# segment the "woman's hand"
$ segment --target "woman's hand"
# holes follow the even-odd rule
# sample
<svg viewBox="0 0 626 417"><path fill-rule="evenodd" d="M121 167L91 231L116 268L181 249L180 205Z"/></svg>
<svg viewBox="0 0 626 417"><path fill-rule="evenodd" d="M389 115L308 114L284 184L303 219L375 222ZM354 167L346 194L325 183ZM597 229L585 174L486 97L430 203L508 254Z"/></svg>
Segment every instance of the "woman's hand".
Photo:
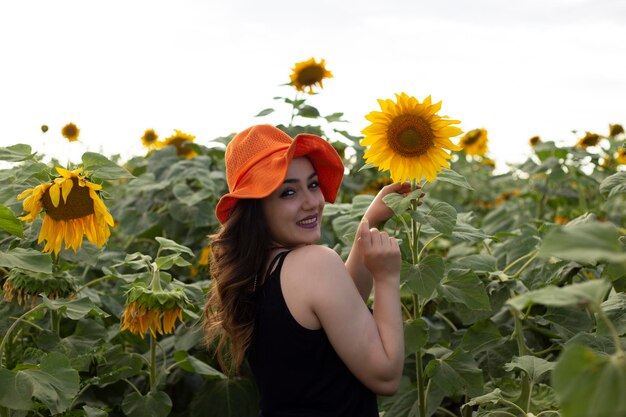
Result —
<svg viewBox="0 0 626 417"><path fill-rule="evenodd" d="M405 196L411 191L411 184L408 182L399 183L394 183L386 186L381 189L366 211L364 217L368 219L371 227L377 227L382 223L392 217L393 211L384 203L383 199L387 194L396 193ZM418 183L417 187L420 187Z"/></svg>
<svg viewBox="0 0 626 417"><path fill-rule="evenodd" d="M399 281L401 262L401 255L398 243L395 238L389 236L386 232L382 232L375 228L370 229L368 219L365 217L359 226L358 234L359 232L358 240L365 267L370 271L375 281Z"/></svg>

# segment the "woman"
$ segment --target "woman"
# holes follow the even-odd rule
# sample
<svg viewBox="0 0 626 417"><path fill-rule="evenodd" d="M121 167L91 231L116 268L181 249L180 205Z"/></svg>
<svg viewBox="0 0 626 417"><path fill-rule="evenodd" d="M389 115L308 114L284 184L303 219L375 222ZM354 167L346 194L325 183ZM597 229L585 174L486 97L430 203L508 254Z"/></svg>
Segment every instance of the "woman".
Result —
<svg viewBox="0 0 626 417"><path fill-rule="evenodd" d="M404 353L399 287L400 251L396 240L375 228L393 214L381 199L391 192L405 193L409 191L409 184L393 184L382 189L368 209L357 231L354 244L345 264L334 250L315 244L321 237L322 213L325 201L334 202L344 171L342 161L330 144L315 135L301 134L294 139L270 125L258 125L239 133L227 147L225 159L229 193L221 198L216 208L216 215L223 227L213 238L211 271L213 283L211 296L205 308L205 326L207 344L219 338L218 353L229 340L233 365L237 367L247 358L259 389L261 416L378 416L375 394L390 395L397 391L402 372ZM373 314L365 304L374 286Z"/></svg>

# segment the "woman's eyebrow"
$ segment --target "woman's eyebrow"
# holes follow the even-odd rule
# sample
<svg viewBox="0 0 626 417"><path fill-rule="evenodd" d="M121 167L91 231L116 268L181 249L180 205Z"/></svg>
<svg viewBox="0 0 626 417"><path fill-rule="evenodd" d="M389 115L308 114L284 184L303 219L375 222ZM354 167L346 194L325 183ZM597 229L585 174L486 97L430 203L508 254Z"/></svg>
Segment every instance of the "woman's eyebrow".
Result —
<svg viewBox="0 0 626 417"><path fill-rule="evenodd" d="M282 183L297 183L298 181L298 179L288 178L289 179L284 179L286 180ZM318 175L316 174L318 173L314 172L307 178L307 181L312 179Z"/></svg>

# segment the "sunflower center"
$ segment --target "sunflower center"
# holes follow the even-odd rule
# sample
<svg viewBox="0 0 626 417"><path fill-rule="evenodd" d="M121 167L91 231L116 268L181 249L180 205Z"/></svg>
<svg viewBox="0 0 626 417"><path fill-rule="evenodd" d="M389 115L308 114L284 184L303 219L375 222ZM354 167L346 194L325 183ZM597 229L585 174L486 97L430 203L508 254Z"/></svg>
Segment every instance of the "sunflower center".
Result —
<svg viewBox="0 0 626 417"><path fill-rule="evenodd" d="M433 146L434 140L434 136L430 124L420 117L412 114L406 114L396 117L390 124L387 131L388 143L395 153L399 154L406 157L413 157L423 155Z"/></svg>
<svg viewBox="0 0 626 417"><path fill-rule="evenodd" d="M466 137L464 138L463 143L465 145L471 145L477 142L480 138L481 134L480 130L477 129L468 133Z"/></svg>
<svg viewBox="0 0 626 417"><path fill-rule="evenodd" d="M53 204L49 193L49 189L45 192L42 198L42 202L47 214L55 220L68 220L86 217L95 213L93 201L89 194L89 188L78 186L78 178L71 178L73 186L65 202L61 196L57 208Z"/></svg>
<svg viewBox="0 0 626 417"><path fill-rule="evenodd" d="M324 68L318 65L314 65L303 68L299 73L297 77L298 81L301 85L309 86L319 82L324 78Z"/></svg>

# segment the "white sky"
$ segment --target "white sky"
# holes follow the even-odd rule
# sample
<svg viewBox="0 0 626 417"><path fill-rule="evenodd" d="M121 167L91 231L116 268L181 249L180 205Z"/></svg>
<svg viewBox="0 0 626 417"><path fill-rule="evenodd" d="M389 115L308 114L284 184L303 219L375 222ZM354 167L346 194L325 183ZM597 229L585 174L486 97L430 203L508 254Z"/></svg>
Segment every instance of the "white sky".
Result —
<svg viewBox="0 0 626 417"><path fill-rule="evenodd" d="M441 113L462 121L461 128L467 131L480 126L489 130L490 155L501 164L521 160L528 155L527 139L534 135L570 145L587 130L606 135L609 123L626 124L626 0L429 0L323 0L303 2L288 0L177 0L107 0L0 0L0 147L23 142L46 154L76 161L85 150L129 156L145 154L139 140L145 129L154 128L163 139L178 129L197 136L196 141L202 144L257 123L288 123L287 106L272 99L276 96L294 96L294 89L285 86L294 63L312 58L324 58L334 78L325 81L324 91L308 100L324 114L344 112L349 124L336 126L357 135L368 123L363 115L379 108L376 100L404 92L421 100L428 95L444 102ZM81 129L80 143L68 143L60 136L60 129L71 120ZM267 106L281 111L259 119L252 117ZM44 136L39 129L43 123L51 128Z"/></svg>

